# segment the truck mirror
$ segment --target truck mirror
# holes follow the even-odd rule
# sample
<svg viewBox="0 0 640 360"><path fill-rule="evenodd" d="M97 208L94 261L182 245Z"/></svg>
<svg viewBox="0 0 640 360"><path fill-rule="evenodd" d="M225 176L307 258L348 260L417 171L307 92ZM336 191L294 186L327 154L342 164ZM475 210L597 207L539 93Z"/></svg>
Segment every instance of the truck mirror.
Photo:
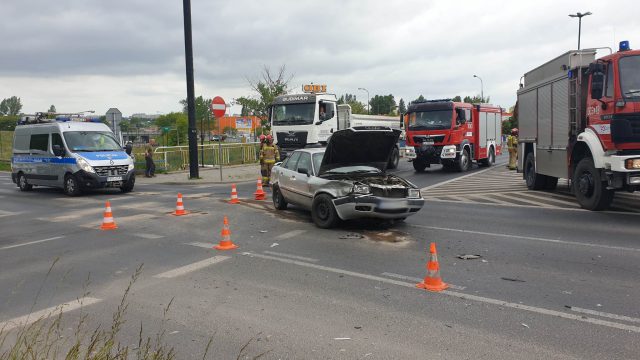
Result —
<svg viewBox="0 0 640 360"><path fill-rule="evenodd" d="M603 94L604 82L604 74L601 72L594 72L591 76L591 98L594 99L598 100L602 98Z"/></svg>
<svg viewBox="0 0 640 360"><path fill-rule="evenodd" d="M64 156L65 153L63 148L61 146L56 144L57 145L53 145L52 149L54 155L60 157Z"/></svg>

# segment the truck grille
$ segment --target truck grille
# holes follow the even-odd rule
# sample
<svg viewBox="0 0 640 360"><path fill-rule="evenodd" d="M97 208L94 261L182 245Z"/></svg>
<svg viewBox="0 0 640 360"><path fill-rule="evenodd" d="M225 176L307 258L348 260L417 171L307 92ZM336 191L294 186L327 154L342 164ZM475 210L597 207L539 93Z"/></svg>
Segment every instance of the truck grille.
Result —
<svg viewBox="0 0 640 360"><path fill-rule="evenodd" d="M611 121L611 136L614 143L621 143L640 142L640 114L636 114L632 115L614 115Z"/></svg>
<svg viewBox="0 0 640 360"><path fill-rule="evenodd" d="M94 169L97 175L102 176L115 176L126 175L128 171L128 165L121 165L117 166L102 166L94 167Z"/></svg>
<svg viewBox="0 0 640 360"><path fill-rule="evenodd" d="M304 147L307 143L307 131L299 131L297 132L276 132L277 144L279 147L290 148L300 148Z"/></svg>
<svg viewBox="0 0 640 360"><path fill-rule="evenodd" d="M414 142L420 144L426 140L430 140L434 142L435 143L440 143L444 141L445 135L430 136L426 136L422 135L423 136L414 136L413 139Z"/></svg>
<svg viewBox="0 0 640 360"><path fill-rule="evenodd" d="M403 198L407 197L407 189L405 188L387 188L371 187L372 196L373 195L378 197L395 198Z"/></svg>

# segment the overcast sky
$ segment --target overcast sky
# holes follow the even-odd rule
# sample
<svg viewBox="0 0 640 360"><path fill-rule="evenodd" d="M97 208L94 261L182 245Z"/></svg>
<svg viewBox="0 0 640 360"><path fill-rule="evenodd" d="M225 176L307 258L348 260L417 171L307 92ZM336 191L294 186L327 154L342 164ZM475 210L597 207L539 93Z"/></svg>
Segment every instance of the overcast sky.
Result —
<svg viewBox="0 0 640 360"><path fill-rule="evenodd" d="M236 97L252 95L246 79L257 79L264 65L276 70L283 64L294 77L291 83L294 93L305 83L327 84L329 92L354 94L365 103L367 94L358 87L368 88L371 96L393 94L397 99L413 100L421 94L430 99L480 94L480 81L472 76L476 74L484 80L484 94L491 97L491 102L507 108L514 104L519 80L523 73L564 52L577 47L578 20L566 16L571 13L591 11L593 15L583 18L582 47L617 47L620 40L630 40L632 48L640 47L640 21L637 1L547 1L415 1L407 0L313 1L237 0L233 1L191 0L195 65L195 93L206 97L221 96L228 102ZM0 6L0 99L15 95L22 99L24 112L45 111L53 103L59 111L78 111L92 109L101 114L111 107L118 107L125 116L141 112L153 114L180 110L179 100L186 97L182 0L2 0Z"/></svg>

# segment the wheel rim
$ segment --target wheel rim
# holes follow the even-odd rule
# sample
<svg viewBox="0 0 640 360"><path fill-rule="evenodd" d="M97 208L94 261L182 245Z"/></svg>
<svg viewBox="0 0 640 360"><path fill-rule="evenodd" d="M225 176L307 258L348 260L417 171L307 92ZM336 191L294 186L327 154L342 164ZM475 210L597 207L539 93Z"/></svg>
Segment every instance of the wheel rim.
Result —
<svg viewBox="0 0 640 360"><path fill-rule="evenodd" d="M578 192L586 197L590 197L592 195L594 188L593 184L594 184L593 178L592 174L588 172L584 172L579 177L577 182L577 186Z"/></svg>
<svg viewBox="0 0 640 360"><path fill-rule="evenodd" d="M495 159L495 155L492 149L490 153L489 162L490 164L494 163Z"/></svg>
<svg viewBox="0 0 640 360"><path fill-rule="evenodd" d="M24 176L20 176L20 187L22 188L26 188L27 184L26 182L26 178Z"/></svg>
<svg viewBox="0 0 640 360"><path fill-rule="evenodd" d="M277 207L279 207L281 203L280 193L278 189L277 188L274 192L274 203L275 203Z"/></svg>
<svg viewBox="0 0 640 360"><path fill-rule="evenodd" d="M464 151L461 158L461 162L462 168L465 168L465 170L468 166L468 157L466 151Z"/></svg>
<svg viewBox="0 0 640 360"><path fill-rule="evenodd" d="M67 192L70 193L76 192L75 191L75 183L72 178L69 177L66 181Z"/></svg>
<svg viewBox="0 0 640 360"><path fill-rule="evenodd" d="M319 203L316 209L316 211L318 219L323 220L321 221L326 221L329 215L329 209L327 204L323 201L324 202Z"/></svg>

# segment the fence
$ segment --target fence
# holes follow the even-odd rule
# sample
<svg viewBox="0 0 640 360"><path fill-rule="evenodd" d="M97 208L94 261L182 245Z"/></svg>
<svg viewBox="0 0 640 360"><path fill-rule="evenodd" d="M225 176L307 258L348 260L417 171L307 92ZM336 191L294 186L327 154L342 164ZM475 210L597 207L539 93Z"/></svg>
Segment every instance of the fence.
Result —
<svg viewBox="0 0 640 360"><path fill-rule="evenodd" d="M212 144L198 145L198 155L199 165L212 166L219 165L221 161L223 166L228 165L235 165L257 163L259 156L259 143L233 143L229 144ZM183 170L189 168L189 151L188 146L173 146L171 147L158 147L154 149L153 158L157 169L161 171L170 171ZM134 150L136 157L136 168L144 169L145 165L144 152L144 148L137 148Z"/></svg>

